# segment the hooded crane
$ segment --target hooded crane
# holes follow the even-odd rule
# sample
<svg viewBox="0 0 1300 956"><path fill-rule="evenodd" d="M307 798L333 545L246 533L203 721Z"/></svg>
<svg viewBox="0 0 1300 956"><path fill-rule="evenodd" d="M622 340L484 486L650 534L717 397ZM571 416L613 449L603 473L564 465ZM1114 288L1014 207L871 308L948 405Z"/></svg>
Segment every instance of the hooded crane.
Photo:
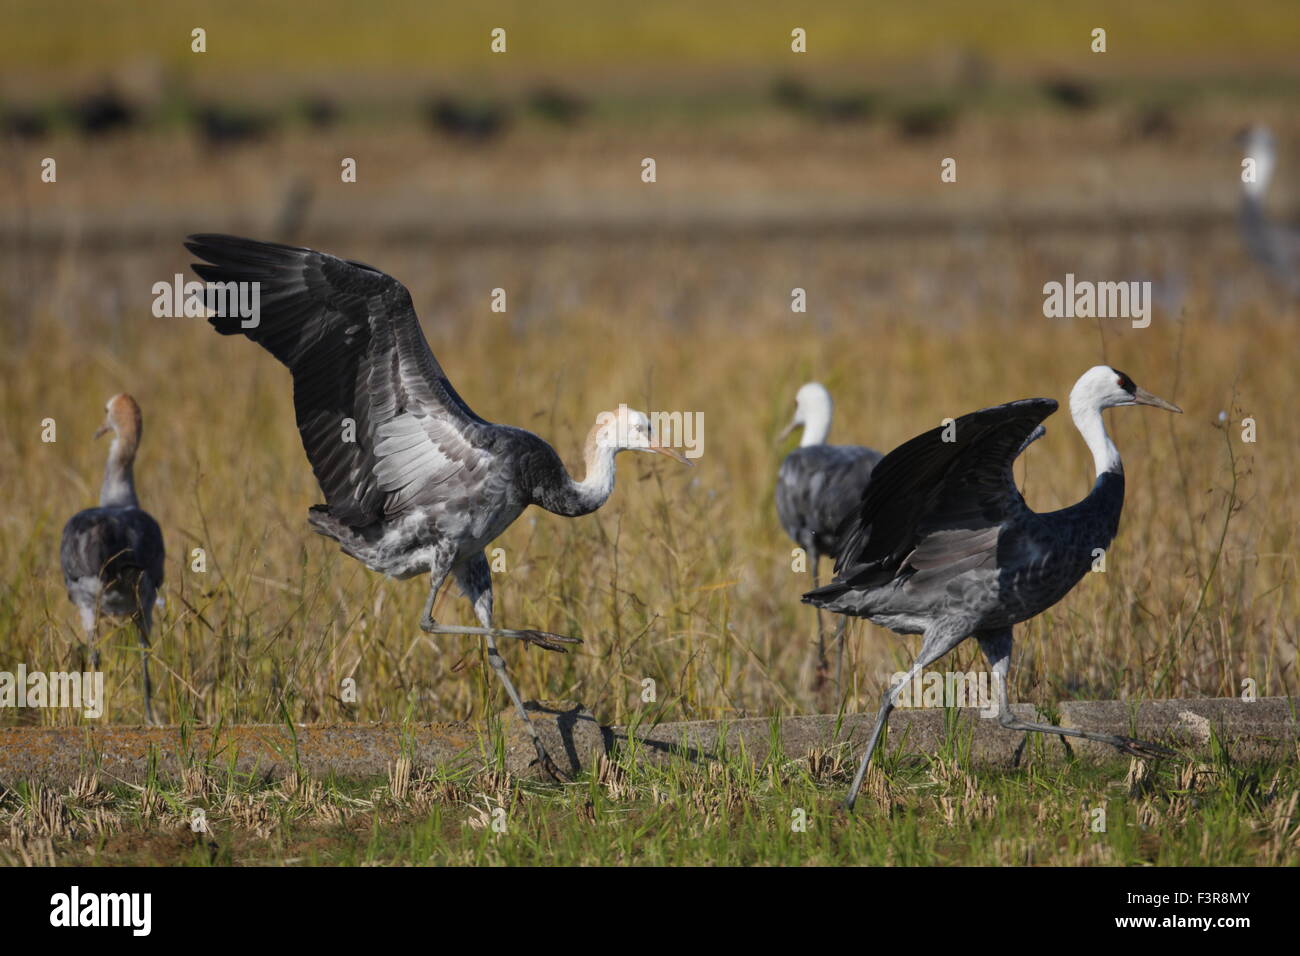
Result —
<svg viewBox="0 0 1300 956"><path fill-rule="evenodd" d="M430 634L478 635L486 638L489 661L532 738L542 768L561 779L509 677L496 638L515 638L555 652L580 640L533 629L512 630L493 626L491 573L484 549L532 503L560 516L579 517L600 508L614 488L616 454L625 448L657 452L687 463L685 457L658 444L645 414L624 408L600 414L585 443L585 479L574 481L551 446L526 430L488 422L474 413L453 387L428 346L406 287L377 269L312 250L221 235L193 235L185 246L206 262L192 266L209 283L260 283L260 312L255 321L215 315L208 320L221 335L244 335L274 355L292 372L296 420L305 452L327 503L311 507L307 520L315 531L338 542L342 551L374 570L400 580L427 573L431 583L419 626ZM431 617L435 596L448 575L454 578L477 615L480 627L438 624Z"/></svg>
<svg viewBox="0 0 1300 956"><path fill-rule="evenodd" d="M832 422L833 404L827 388L813 381L798 389L794 416L777 440L784 440L795 428L803 428L800 446L789 453L780 465L775 492L776 509L783 529L807 556L813 587L818 588L820 557L838 558L842 542L839 529L857 508L873 468L883 455L863 446L841 446L825 444ZM821 610L817 611L816 689L820 689L826 681L827 666ZM837 699L841 693L845 619L841 616L836 634L837 658L835 685Z"/></svg>
<svg viewBox="0 0 1300 956"><path fill-rule="evenodd" d="M1292 293L1300 292L1300 229L1292 225L1271 221L1263 204L1276 167L1276 142L1273 134L1267 127L1256 125L1247 129L1238 139L1245 153L1243 161L1250 160L1253 164L1253 178L1244 178L1240 210L1240 222L1243 239L1251 256L1268 270Z"/></svg>
<svg viewBox="0 0 1300 956"><path fill-rule="evenodd" d="M977 411L911 439L891 452L876 466L830 583L803 596L805 601L838 613L866 618L900 634L923 634L921 649L903 679L887 690L845 805L851 810L884 727L904 685L971 635L975 637L992 668L999 695L999 723L1006 729L1081 737L1110 744L1125 752L1147 757L1167 750L1129 738L1018 720L1010 711L1007 689L1013 627L1056 604L1075 586L1116 535L1123 503L1124 472L1118 451L1107 434L1101 413L1106 408L1142 404L1180 413L1180 408L1137 387L1129 376L1107 366L1096 366L1082 375L1070 393L1070 413L1094 458L1096 481L1090 494L1076 505L1043 515L1029 510L1013 480L1012 463L1043 420L1059 407L1051 398L1026 399Z"/></svg>
<svg viewBox="0 0 1300 956"><path fill-rule="evenodd" d="M97 627L101 616L129 618L134 622L142 648L143 702L146 723L154 724L148 661L154 603L163 584L165 551L162 533L156 521L139 507L132 470L142 431L142 416L139 406L129 394L114 395L106 405L106 420L95 433L95 439L111 430L113 435L100 492L100 506L78 512L67 522L62 533L60 555L65 584L70 600L78 607L87 645L91 651L91 669L98 669Z"/></svg>

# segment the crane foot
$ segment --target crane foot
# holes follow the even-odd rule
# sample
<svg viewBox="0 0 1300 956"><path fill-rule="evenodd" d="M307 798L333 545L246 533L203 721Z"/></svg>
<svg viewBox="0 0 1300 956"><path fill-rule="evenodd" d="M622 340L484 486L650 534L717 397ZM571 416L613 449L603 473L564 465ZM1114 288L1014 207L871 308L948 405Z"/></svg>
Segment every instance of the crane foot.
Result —
<svg viewBox="0 0 1300 956"><path fill-rule="evenodd" d="M1121 752L1136 757L1148 759L1157 759L1161 757L1177 756L1175 751L1157 744L1122 736L1117 736L1109 742Z"/></svg>
<svg viewBox="0 0 1300 956"><path fill-rule="evenodd" d="M534 739L538 755L539 762L543 770L557 783L564 783L571 782L571 778L558 768L547 752L539 739Z"/></svg>
<svg viewBox="0 0 1300 956"><path fill-rule="evenodd" d="M565 644L581 644L582 640L578 638L529 629L512 632L512 635L525 642L543 649L560 653L567 653Z"/></svg>
<svg viewBox="0 0 1300 956"><path fill-rule="evenodd" d="M420 621L420 628L427 633L440 634L475 635L517 639L550 651L566 653L565 645L583 643L581 639L533 629L510 629L452 625L443 625L427 618Z"/></svg>

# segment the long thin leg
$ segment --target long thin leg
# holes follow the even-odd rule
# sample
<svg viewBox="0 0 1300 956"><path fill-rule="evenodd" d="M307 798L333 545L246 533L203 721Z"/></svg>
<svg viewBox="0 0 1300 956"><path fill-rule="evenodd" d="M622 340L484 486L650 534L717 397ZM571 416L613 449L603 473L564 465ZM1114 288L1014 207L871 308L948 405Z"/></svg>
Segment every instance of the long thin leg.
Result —
<svg viewBox="0 0 1300 956"><path fill-rule="evenodd" d="M490 623L490 600L488 618L480 627L438 624L432 617L432 609L437 593L451 568L449 561L431 571L431 587L423 608L419 625L425 633L486 636L518 639L550 651L565 652L564 644L581 644L581 639L533 629L508 629L492 627ZM487 565L486 558L481 555L469 561L475 565L481 558L487 578L487 592L490 596L490 569ZM465 584L461 580L461 589L465 591ZM458 581L462 575L458 573Z"/></svg>
<svg viewBox="0 0 1300 956"><path fill-rule="evenodd" d="M824 625L821 607L815 608L817 631L817 637L814 682L813 687L814 692L820 693L826 684L829 667L826 656L824 630ZM807 546L805 550L809 564L809 569L814 590L820 586L819 578L820 555L815 546Z"/></svg>
<svg viewBox="0 0 1300 956"><path fill-rule="evenodd" d="M148 634L150 626L142 620L136 620L137 632L142 649L142 675L144 710L145 724L152 726L158 723L153 713L152 706L152 686L149 671L150 642Z"/></svg>
<svg viewBox="0 0 1300 956"><path fill-rule="evenodd" d="M493 636L489 634L486 638L489 661L496 675L503 685L527 731L531 736L539 762L546 773L558 782L565 782L568 778L555 764L547 752L541 738L508 674L504 660L500 654Z"/></svg>
<svg viewBox="0 0 1300 956"><path fill-rule="evenodd" d="M999 701L998 721L1001 726L1010 730L1077 737L1108 744L1129 755L1150 758L1171 755L1175 753L1160 745L1123 736L1099 733L1021 720L1015 717L1010 708L1008 689L1009 663L1012 644L1012 633L1010 627L993 631L978 632L976 636L982 650L990 664L998 687Z"/></svg>
<svg viewBox="0 0 1300 956"><path fill-rule="evenodd" d="M98 671L100 663L100 653L97 643L97 613L95 608L90 606L81 606L79 609L85 640L82 655L83 662L88 653L90 662L90 670Z"/></svg>
<svg viewBox="0 0 1300 956"><path fill-rule="evenodd" d="M156 595L155 588L148 579L142 578L137 587L138 612L133 617L142 651L142 680L144 715L146 725L154 726L158 723L152 710L152 685L149 672L149 660L151 651L150 640L152 625L152 617Z"/></svg>
<svg viewBox="0 0 1300 956"><path fill-rule="evenodd" d="M848 617L840 614L836 632L836 673L835 684L837 708L844 698L843 681L843 670L847 621Z"/></svg>
<svg viewBox="0 0 1300 956"><path fill-rule="evenodd" d="M881 706L865 752L844 804L844 810L852 810L866 774L867 769L889 716L895 706L903 688L908 684L927 666L948 652L965 638L966 634L943 628L927 632L918 655L902 680L888 689L883 696Z"/></svg>
<svg viewBox="0 0 1300 956"><path fill-rule="evenodd" d="M484 555L479 554L458 565L454 572L463 594L472 602L476 614L482 626L478 628L459 627L438 625L428 617L428 610L432 605L432 595L426 605L425 619L421 623L422 628L431 633L477 634L486 637L489 662L496 676L500 680L533 742L541 767L554 779L562 782L567 779L550 757L532 720L508 674L505 662L496 644L497 636L518 637L547 649L563 652L563 648L553 642L582 643L579 639L532 630L516 631L492 627L492 599L490 567ZM437 581L432 589L435 593L441 581Z"/></svg>

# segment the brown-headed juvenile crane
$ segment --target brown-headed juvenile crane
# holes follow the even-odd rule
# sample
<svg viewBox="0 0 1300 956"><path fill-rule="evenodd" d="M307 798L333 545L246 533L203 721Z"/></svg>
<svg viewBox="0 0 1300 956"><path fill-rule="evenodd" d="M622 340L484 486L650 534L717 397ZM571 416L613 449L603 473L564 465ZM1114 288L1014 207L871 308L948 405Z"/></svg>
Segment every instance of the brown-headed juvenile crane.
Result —
<svg viewBox="0 0 1300 956"><path fill-rule="evenodd" d="M512 637L557 652L578 639L532 629L504 629L493 625L491 573L484 549L532 503L560 516L583 516L602 506L614 488L616 454L626 448L661 453L689 464L685 457L657 443L646 414L625 409L600 414L585 443L585 479L573 480L549 444L524 429L488 422L475 414L452 386L425 339L406 287L370 266L307 249L220 235L193 235L185 246L205 261L192 267L208 283L260 283L260 315L254 320L216 315L208 320L221 335L245 335L271 353L292 372L296 418L304 449L327 503L310 508L308 523L370 569L400 579L428 573L431 584L419 625L427 633L483 636L489 661L532 738L541 766L554 777L561 778L509 677L495 640ZM431 616L435 595L450 575L476 611L480 627L438 624Z"/></svg>
<svg viewBox="0 0 1300 956"><path fill-rule="evenodd" d="M779 442L797 428L802 428L801 445L789 453L780 465L775 491L776 507L782 528L805 553L814 589L819 586L820 557L838 558L842 543L839 531L859 504L873 468L883 455L863 446L826 444L832 422L833 404L829 391L822 384L810 381L797 391L794 416L778 438ZM816 689L824 686L828 669L821 613L817 609ZM835 686L837 699L841 693L845 619L841 616L836 633L837 659Z"/></svg>
<svg viewBox="0 0 1300 956"><path fill-rule="evenodd" d="M109 431L114 433L101 486L99 506L78 512L67 522L62 533L60 558L69 599L78 607L93 669L98 669L97 627L102 616L132 619L142 647L143 703L146 723L154 723L148 661L154 603L163 584L165 551L162 533L156 521L139 506L134 483L133 466L142 431L142 416L139 406L129 394L114 395L106 405L106 420L93 436L97 438Z"/></svg>
<svg viewBox="0 0 1300 956"><path fill-rule="evenodd" d="M1029 510L1015 484L1011 464L1058 404L1049 398L1026 399L977 411L909 440L885 456L875 468L838 562L832 583L803 595L806 602L835 612L864 618L901 634L923 634L921 648L905 677L885 692L878 716L844 806L851 810L887 720L901 692L921 671L973 635L991 665L999 696L998 722L1007 729L1073 736L1103 742L1135 755L1167 754L1164 748L1128 738L1019 720L1010 711L1007 689L1013 627L1056 604L1075 586L1117 534L1124 495L1124 472L1118 451L1105 430L1103 409L1141 404L1180 413L1180 408L1137 387L1129 376L1108 366L1096 366L1079 377L1070 394L1070 413L1094 458L1096 480L1090 495L1071 507L1042 515Z"/></svg>

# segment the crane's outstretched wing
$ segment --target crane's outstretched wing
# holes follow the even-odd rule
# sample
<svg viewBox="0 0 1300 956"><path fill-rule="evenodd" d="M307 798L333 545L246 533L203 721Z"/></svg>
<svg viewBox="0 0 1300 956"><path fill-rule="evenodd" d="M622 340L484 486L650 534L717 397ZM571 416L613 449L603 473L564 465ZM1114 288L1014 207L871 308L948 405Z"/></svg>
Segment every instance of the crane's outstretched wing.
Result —
<svg viewBox="0 0 1300 956"><path fill-rule="evenodd" d="M474 413L454 389L428 346L405 286L370 266L307 249L228 236L206 234L189 236L186 247L207 262L192 265L197 276L211 283L259 283L260 311L256 326L245 328L239 315L213 316L208 320L221 335L245 335L277 357L293 374L295 413L302 442L332 516L355 528L399 514L457 474L472 484L486 468L492 426ZM349 418L355 431L347 433Z"/></svg>
<svg viewBox="0 0 1300 956"><path fill-rule="evenodd" d="M1040 424L1034 428L1028 437L1024 440L1013 458L1017 458L1034 442L1045 436L1046 432L1045 426Z"/></svg>
<svg viewBox="0 0 1300 956"><path fill-rule="evenodd" d="M888 454L875 467L835 569L835 581L857 588L879 586L902 572L937 573L962 561L992 553L1001 527L1028 510L1014 481L1012 464L1019 453L1040 435L1040 422L1057 409L1057 401L1043 398L1022 400L977 411L911 439Z"/></svg>

